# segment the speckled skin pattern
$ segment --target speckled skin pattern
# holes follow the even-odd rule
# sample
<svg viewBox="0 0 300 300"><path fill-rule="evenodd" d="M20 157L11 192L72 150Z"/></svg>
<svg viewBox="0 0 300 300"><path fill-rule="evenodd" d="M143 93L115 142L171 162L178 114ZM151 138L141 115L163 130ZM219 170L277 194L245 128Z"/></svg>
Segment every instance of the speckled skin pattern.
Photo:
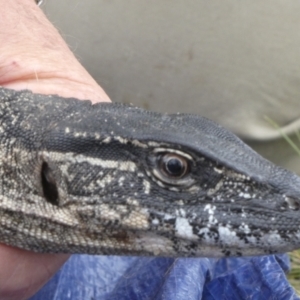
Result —
<svg viewBox="0 0 300 300"><path fill-rule="evenodd" d="M170 115L151 112L138 108L121 104L101 103L92 105L89 101L34 94L29 91L16 91L0 88L0 242L38 252L171 256L227 256L256 255L289 251L300 247L300 214L299 210L300 180L296 175L274 165L257 154L234 135L212 121L196 115L178 114Z"/></svg>

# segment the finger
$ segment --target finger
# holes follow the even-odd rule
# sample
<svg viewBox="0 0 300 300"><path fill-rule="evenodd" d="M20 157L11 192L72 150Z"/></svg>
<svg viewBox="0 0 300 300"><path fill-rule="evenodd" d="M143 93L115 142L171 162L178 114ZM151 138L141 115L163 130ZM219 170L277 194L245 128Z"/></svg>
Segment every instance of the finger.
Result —
<svg viewBox="0 0 300 300"><path fill-rule="evenodd" d="M27 299L43 286L57 271L69 256L67 255L43 254L31 252L11 247L5 245L1 245L0 250L0 299Z"/></svg>
<svg viewBox="0 0 300 300"><path fill-rule="evenodd" d="M68 97L75 96L80 99L89 99L95 102L102 101L110 101L107 95L76 59L57 31L47 19L43 13L38 7L33 0L16 0L12 1L0 0L0 79L0 84L4 86L16 89L22 89L27 88L36 92L51 94L57 94Z"/></svg>

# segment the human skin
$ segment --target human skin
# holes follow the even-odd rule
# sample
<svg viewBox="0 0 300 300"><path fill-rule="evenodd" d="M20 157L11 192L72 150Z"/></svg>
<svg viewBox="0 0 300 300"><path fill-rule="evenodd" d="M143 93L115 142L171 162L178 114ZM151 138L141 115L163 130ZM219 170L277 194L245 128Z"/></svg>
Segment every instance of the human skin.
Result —
<svg viewBox="0 0 300 300"><path fill-rule="evenodd" d="M74 97L80 99L89 99L94 102L111 101L102 89L79 63L59 34L33 0L0 0L0 86L15 89L29 89L36 93L49 94L58 94L64 97ZM42 287L56 272L70 256L63 254L41 254L23 250L0 244L0 299L27 299Z"/></svg>

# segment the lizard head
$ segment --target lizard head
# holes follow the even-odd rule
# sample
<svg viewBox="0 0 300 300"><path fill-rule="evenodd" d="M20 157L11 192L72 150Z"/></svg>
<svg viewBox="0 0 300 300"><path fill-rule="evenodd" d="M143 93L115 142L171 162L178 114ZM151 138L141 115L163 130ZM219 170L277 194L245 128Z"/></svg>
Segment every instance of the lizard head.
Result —
<svg viewBox="0 0 300 300"><path fill-rule="evenodd" d="M210 120L194 115L179 114L173 115L162 115L123 105L100 104L87 111L88 118L63 121L47 135L45 147L54 173L59 175L64 186L57 195L57 207L70 207L79 223L93 240L100 240L98 252L111 253L113 246L115 253L149 255L178 256L228 256L265 254L288 251L300 246L300 220L299 216L300 180L298 176L271 163L260 156L234 135ZM48 182L44 181L44 187L51 187L53 175ZM60 151L62 138L65 151Z"/></svg>
<svg viewBox="0 0 300 300"><path fill-rule="evenodd" d="M1 218L0 240L8 244L35 251L52 252L176 256L205 256L254 255L289 251L300 247L300 180L298 176L271 163L253 151L234 135L215 123L201 116L181 114L171 115L154 113L130 106L119 104L99 104L95 105L77 100L0 89L1 100L2 136L1 186L0 210Z"/></svg>

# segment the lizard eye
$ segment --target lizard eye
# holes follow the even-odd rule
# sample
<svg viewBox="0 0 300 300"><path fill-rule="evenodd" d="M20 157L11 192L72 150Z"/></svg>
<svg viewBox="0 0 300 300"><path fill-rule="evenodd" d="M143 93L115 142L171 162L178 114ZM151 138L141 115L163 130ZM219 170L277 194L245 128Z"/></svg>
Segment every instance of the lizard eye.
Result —
<svg viewBox="0 0 300 300"><path fill-rule="evenodd" d="M169 153L162 155L160 158L159 164L160 168L165 175L169 176L174 179L179 179L185 176L189 170L189 165L187 159L176 154L170 153Z"/></svg>
<svg viewBox="0 0 300 300"><path fill-rule="evenodd" d="M181 152L180 150L166 149L159 148L154 150L154 155L150 159L152 167L152 172L153 178L160 186L165 185L170 186L176 188L176 187L187 188L193 184L195 180L190 175L193 164L193 158L189 154Z"/></svg>

